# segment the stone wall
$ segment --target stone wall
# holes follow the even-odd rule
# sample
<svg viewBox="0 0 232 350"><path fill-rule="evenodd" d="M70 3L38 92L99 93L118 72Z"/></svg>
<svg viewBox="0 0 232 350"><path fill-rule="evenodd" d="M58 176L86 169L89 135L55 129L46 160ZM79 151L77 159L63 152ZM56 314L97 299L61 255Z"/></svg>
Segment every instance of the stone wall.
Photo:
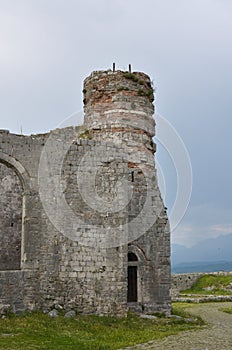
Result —
<svg viewBox="0 0 232 350"><path fill-rule="evenodd" d="M176 274L172 274L171 279L172 283L171 288L171 292L172 296L178 296L178 295L181 290L185 290L191 288L192 286L201 276L210 274L227 276L230 275L232 275L232 272L212 272L210 273L194 273Z"/></svg>
<svg viewBox="0 0 232 350"><path fill-rule="evenodd" d="M14 257L21 241L21 253L11 262L5 259L0 268L0 304L10 304L13 310L32 309L48 310L56 304L61 304L67 309L74 308L79 312L85 313L126 315L129 306L127 298L127 287L128 251L134 252L138 259L137 265L138 275L138 299L134 308L148 312L170 312L170 233L166 210L163 204L157 182L154 159L155 145L151 139L154 134L153 105L153 95L149 78L143 73L107 72L95 72L86 80L84 85L85 125L55 130L48 134L27 136L11 134L3 129L0 133L0 153L1 207L8 208L5 221L0 230L0 237L5 257L10 249Z"/></svg>
<svg viewBox="0 0 232 350"><path fill-rule="evenodd" d="M23 191L21 183L19 178L13 169L2 163L0 163L0 209L1 207L0 216L0 228L1 226L0 235L0 270L14 270L20 268L21 256L21 247L22 225L23 196Z"/></svg>
<svg viewBox="0 0 232 350"><path fill-rule="evenodd" d="M202 273L191 273L189 274L172 274L171 279L171 294L173 297L178 295L181 290L184 290L190 288L197 280L199 278L202 276Z"/></svg>

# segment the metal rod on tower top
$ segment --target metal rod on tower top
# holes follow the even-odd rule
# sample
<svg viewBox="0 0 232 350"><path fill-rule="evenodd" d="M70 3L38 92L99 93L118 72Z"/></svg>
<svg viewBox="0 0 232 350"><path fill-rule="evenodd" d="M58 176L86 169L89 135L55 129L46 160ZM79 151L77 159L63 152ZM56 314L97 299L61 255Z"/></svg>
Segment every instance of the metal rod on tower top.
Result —
<svg viewBox="0 0 232 350"><path fill-rule="evenodd" d="M113 63L113 72L115 72L115 63Z"/></svg>

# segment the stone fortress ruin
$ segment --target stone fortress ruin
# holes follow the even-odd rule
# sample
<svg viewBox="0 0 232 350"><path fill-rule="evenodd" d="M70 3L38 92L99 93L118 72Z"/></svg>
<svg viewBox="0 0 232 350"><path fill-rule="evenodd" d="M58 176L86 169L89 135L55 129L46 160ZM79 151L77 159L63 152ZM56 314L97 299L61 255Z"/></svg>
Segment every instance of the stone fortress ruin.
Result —
<svg viewBox="0 0 232 350"><path fill-rule="evenodd" d="M27 136L12 134L5 130L0 130L0 305L10 305L13 311L32 310L41 310L48 311L58 303L66 309L73 309L81 313L86 313L125 316L128 309L149 313L156 312L170 313L170 231L166 211L158 187L154 156L156 148L152 138L155 134L154 109L153 102L154 98L151 80L146 74L138 72L114 70L94 71L84 82L84 125L54 130L45 134Z"/></svg>

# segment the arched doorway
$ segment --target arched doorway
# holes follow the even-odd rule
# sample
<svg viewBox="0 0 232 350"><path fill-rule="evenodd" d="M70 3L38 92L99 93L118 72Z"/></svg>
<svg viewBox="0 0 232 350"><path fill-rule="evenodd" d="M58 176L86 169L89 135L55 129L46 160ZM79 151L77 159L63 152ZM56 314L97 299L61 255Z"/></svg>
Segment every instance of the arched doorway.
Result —
<svg viewBox="0 0 232 350"><path fill-rule="evenodd" d="M135 253L129 252L128 255L128 279L127 298L127 302L137 302L138 300L138 270L138 259Z"/></svg>
<svg viewBox="0 0 232 350"><path fill-rule="evenodd" d="M21 250L22 228L23 197L23 190L21 182L18 176L12 167L0 161L0 270L15 270L20 269L21 261Z"/></svg>

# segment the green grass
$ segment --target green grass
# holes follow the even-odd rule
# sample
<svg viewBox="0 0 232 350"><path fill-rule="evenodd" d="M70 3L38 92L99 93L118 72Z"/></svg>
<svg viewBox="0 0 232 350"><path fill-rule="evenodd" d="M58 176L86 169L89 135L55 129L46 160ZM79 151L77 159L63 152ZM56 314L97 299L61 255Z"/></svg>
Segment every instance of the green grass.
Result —
<svg viewBox="0 0 232 350"><path fill-rule="evenodd" d="M181 302L174 302L176 303L172 303L172 314L180 316L185 318L192 317L188 312L188 309L192 307L194 307L194 305L193 303ZM203 324L203 322L199 317L198 322L201 324Z"/></svg>
<svg viewBox="0 0 232 350"><path fill-rule="evenodd" d="M139 81L139 79L136 74L128 72L125 72L124 75L125 78L132 80L132 81L137 82Z"/></svg>
<svg viewBox="0 0 232 350"><path fill-rule="evenodd" d="M220 309L222 311L229 314L232 314L232 307L228 308L224 308Z"/></svg>
<svg viewBox="0 0 232 350"><path fill-rule="evenodd" d="M69 350L112 350L145 342L170 335L182 331L190 329L196 329L202 324L201 320L190 323L180 319L158 318L153 320L147 319L142 319L135 315L131 314L126 318L87 316L78 316L72 319L64 318L62 315L57 318L52 318L42 313L31 313L19 316L13 315L9 315L4 319L0 319L0 349L17 350L17 349L30 350L38 349L41 350L58 350L62 349ZM179 310L175 308L175 314Z"/></svg>
<svg viewBox="0 0 232 350"><path fill-rule="evenodd" d="M224 276L212 275L208 274L210 275L205 275L200 277L193 285L190 289L184 290L181 291L180 294L191 294L210 295L232 295L232 290L226 289L228 290L224 289L231 283L232 283L232 276ZM212 288L214 289L207 290L208 287Z"/></svg>

